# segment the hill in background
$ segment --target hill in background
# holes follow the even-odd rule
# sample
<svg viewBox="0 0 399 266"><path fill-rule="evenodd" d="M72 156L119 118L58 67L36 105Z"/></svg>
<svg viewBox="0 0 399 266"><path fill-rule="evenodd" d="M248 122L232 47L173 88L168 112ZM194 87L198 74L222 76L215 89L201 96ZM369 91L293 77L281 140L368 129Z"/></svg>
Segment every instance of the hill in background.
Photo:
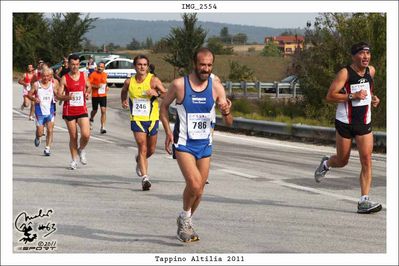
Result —
<svg viewBox="0 0 399 266"><path fill-rule="evenodd" d="M96 27L84 35L85 37L97 46L105 44L113 43L116 45L125 46L131 42L133 37L140 42L146 41L147 37L151 37L154 43L158 41L163 37L168 37L171 27L183 27L183 21L176 21L172 20L168 21L150 21L122 19L99 19L92 24ZM225 23L205 22L199 21L198 24L208 32L207 37L208 38L212 36L219 36L220 30L224 27L228 28L229 34L234 35L238 33L243 33L247 35L248 39L248 43L257 43L264 44L264 36L277 36L286 31L290 31L299 34L304 34L304 29L299 28L295 29L289 28L276 28L253 26L230 24Z"/></svg>

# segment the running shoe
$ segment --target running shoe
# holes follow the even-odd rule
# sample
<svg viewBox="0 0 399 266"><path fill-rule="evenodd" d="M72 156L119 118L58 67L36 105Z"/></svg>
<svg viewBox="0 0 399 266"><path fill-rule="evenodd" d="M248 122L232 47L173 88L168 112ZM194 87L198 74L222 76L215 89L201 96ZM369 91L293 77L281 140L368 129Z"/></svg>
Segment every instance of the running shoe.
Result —
<svg viewBox="0 0 399 266"><path fill-rule="evenodd" d="M80 162L84 165L88 164L87 163L86 154L85 150L82 150L78 149L78 153L80 158Z"/></svg>
<svg viewBox="0 0 399 266"><path fill-rule="evenodd" d="M138 160L138 156L137 154L135 158L136 162L136 174L140 177L142 177L142 175L139 165Z"/></svg>
<svg viewBox="0 0 399 266"><path fill-rule="evenodd" d="M34 121L35 120L33 116L29 116L29 120L32 121Z"/></svg>
<svg viewBox="0 0 399 266"><path fill-rule="evenodd" d="M324 156L322 159L320 164L316 170L314 174L315 181L318 183L321 182L321 181L329 170L331 169L329 168L326 169L324 166L324 162L330 158L328 156Z"/></svg>
<svg viewBox="0 0 399 266"><path fill-rule="evenodd" d="M208 179L205 184L210 184Z"/></svg>
<svg viewBox="0 0 399 266"><path fill-rule="evenodd" d="M105 128L102 127L100 130L101 135L102 134L105 134L107 132Z"/></svg>
<svg viewBox="0 0 399 266"><path fill-rule="evenodd" d="M77 163L74 159L72 162L71 160L70 167L71 170L76 170L77 168Z"/></svg>
<svg viewBox="0 0 399 266"><path fill-rule="evenodd" d="M142 189L143 191L147 191L150 190L151 185L151 181L150 183L148 176L144 176L142 180Z"/></svg>
<svg viewBox="0 0 399 266"><path fill-rule="evenodd" d="M191 241L198 241L200 240L199 236L194 229L193 222L192 224L192 220L190 217L190 225L192 230Z"/></svg>
<svg viewBox="0 0 399 266"><path fill-rule="evenodd" d="M191 224L191 218L189 217L182 217L179 215L177 219L177 237L180 241L185 242L189 242L193 241L192 238L193 234L193 230Z"/></svg>
<svg viewBox="0 0 399 266"><path fill-rule="evenodd" d="M50 148L48 147L46 147L44 151L44 155L46 156L50 156L51 152L50 153Z"/></svg>
<svg viewBox="0 0 399 266"><path fill-rule="evenodd" d="M37 137L36 136L34 140L34 144L37 148L39 146L41 141L40 142L40 138Z"/></svg>
<svg viewBox="0 0 399 266"><path fill-rule="evenodd" d="M380 203L369 201L371 200L363 200L365 201L358 202L358 207L357 212L363 214L367 214L375 212L379 212L382 208L382 206Z"/></svg>

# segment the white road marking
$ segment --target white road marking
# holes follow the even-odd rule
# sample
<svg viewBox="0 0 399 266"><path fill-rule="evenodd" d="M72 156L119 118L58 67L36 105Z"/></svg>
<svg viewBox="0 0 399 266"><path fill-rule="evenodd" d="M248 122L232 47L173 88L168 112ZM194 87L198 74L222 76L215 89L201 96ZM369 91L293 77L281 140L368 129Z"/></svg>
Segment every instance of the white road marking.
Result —
<svg viewBox="0 0 399 266"><path fill-rule="evenodd" d="M282 186L292 188L303 191L310 192L323 195L330 197L336 198L342 200L346 200L357 203L359 198L351 197L335 193L329 192L315 188L298 185L289 183L282 180L281 180L270 178L267 179L273 179L269 182L280 186ZM255 179L260 177L258 176L252 175L244 173L234 170L226 169L227 167L221 164L212 162L214 166L220 167L221 168L217 169L219 171L232 174L237 176L246 177L244 178ZM382 204L383 208L386 208L385 204Z"/></svg>
<svg viewBox="0 0 399 266"><path fill-rule="evenodd" d="M244 177L252 179L257 178L259 177L255 176L239 172L239 171L230 170L228 169L223 168L218 170L220 170L220 171L228 173L235 175Z"/></svg>

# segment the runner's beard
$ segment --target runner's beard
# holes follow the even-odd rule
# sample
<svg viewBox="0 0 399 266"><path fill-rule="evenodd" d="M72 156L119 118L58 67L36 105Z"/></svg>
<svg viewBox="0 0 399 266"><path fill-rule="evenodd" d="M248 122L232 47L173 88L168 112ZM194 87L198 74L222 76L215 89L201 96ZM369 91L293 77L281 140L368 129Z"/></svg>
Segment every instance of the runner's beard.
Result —
<svg viewBox="0 0 399 266"><path fill-rule="evenodd" d="M202 81L206 81L209 77L211 73L210 72L202 71L204 72L198 71L196 70L195 72L197 76L198 79ZM206 77L203 76L207 75L206 76Z"/></svg>

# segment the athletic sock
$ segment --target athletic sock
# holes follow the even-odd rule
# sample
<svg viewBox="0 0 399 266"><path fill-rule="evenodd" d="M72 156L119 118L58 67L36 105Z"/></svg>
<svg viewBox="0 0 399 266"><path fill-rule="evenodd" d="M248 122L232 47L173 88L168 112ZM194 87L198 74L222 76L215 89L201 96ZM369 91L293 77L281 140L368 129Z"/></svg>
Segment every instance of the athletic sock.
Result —
<svg viewBox="0 0 399 266"><path fill-rule="evenodd" d="M190 210L186 211L183 210L180 214L180 217L185 218L191 217L191 208Z"/></svg>
<svg viewBox="0 0 399 266"><path fill-rule="evenodd" d="M362 195L360 198L360 202L362 202L366 200L369 200L369 196L367 195Z"/></svg>

